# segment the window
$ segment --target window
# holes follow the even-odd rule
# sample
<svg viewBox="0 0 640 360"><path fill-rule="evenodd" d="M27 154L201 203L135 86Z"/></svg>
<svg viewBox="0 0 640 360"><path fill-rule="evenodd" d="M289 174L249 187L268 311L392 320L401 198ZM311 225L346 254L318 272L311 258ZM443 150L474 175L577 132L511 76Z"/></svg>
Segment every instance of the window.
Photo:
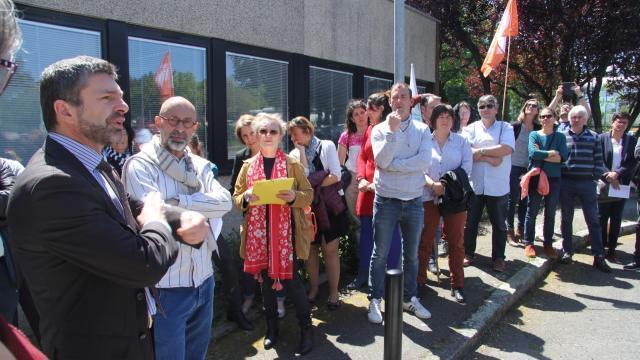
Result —
<svg viewBox="0 0 640 360"><path fill-rule="evenodd" d="M133 37L128 37L129 50L130 104L131 125L136 132L144 128L149 129L152 133L156 133L154 119L158 112L163 101L172 96L182 96L189 100L196 108L196 115L200 124L197 132L206 158L207 151L207 138L206 134L207 120L207 74L206 65L207 53L206 48L152 40Z"/></svg>
<svg viewBox="0 0 640 360"><path fill-rule="evenodd" d="M237 138L235 132L235 123L242 114L250 114L255 115L260 112L277 113L286 121L288 117L288 62L227 52L226 57L226 87L227 109L227 137L228 159L234 158L235 153L245 146Z"/></svg>
<svg viewBox="0 0 640 360"><path fill-rule="evenodd" d="M349 73L315 67L310 67L310 95L310 119L316 128L315 132L317 137L321 139L329 139L337 143L340 135L344 129L344 123L346 107L352 96L352 81L353 75Z"/></svg>
<svg viewBox="0 0 640 360"><path fill-rule="evenodd" d="M393 84L392 80L385 79L376 77L364 76L364 95L365 99L372 94L381 91L386 91L390 89Z"/></svg>
<svg viewBox="0 0 640 360"><path fill-rule="evenodd" d="M5 92L0 98L0 106L3 115L0 121L0 156L17 160L25 165L36 150L42 146L46 133L42 119L39 98L39 77L45 67L59 60L80 55L89 55L101 58L101 32L84 30L75 28L52 25L32 21L20 20L19 24L23 34L23 43L22 48L16 55L18 69Z"/></svg>

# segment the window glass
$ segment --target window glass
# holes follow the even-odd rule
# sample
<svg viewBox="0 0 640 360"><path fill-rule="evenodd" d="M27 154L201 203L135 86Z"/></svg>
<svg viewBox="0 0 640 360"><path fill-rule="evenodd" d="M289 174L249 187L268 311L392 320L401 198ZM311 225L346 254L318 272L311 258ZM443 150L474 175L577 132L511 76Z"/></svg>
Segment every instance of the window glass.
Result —
<svg viewBox="0 0 640 360"><path fill-rule="evenodd" d="M365 99L372 94L377 92L389 90L393 84L392 80L385 79L376 77L364 76L364 95Z"/></svg>
<svg viewBox="0 0 640 360"><path fill-rule="evenodd" d="M344 129L344 123L346 107L349 101L352 97L352 81L353 75L350 73L314 67L310 67L310 119L315 127L315 133L318 138L331 140L337 143L340 135Z"/></svg>
<svg viewBox="0 0 640 360"><path fill-rule="evenodd" d="M21 50L15 55L18 68L5 92L0 98L0 107L2 111L2 118L0 122L0 157L15 159L25 165L36 150L42 146L46 133L42 119L39 95L39 77L44 68L54 62L79 55L88 55L101 58L101 34L98 32L53 25L38 22L19 20L19 25L23 34L23 44Z"/></svg>
<svg viewBox="0 0 640 360"><path fill-rule="evenodd" d="M128 37L129 53L130 97L130 114L133 128L136 133L145 132L147 128L152 133L156 133L154 120L163 101L172 96L183 96L195 106L197 118L200 124L197 133L202 145L205 157L208 157L206 132L208 111L207 106L207 91L206 48L132 37Z"/></svg>
<svg viewBox="0 0 640 360"><path fill-rule="evenodd" d="M237 138L235 132L235 123L242 114L250 114L255 115L260 112L277 113L286 121L289 117L288 110L288 62L238 54L228 52L226 56L226 87L227 109L227 146L229 159L234 158L236 152L245 147Z"/></svg>

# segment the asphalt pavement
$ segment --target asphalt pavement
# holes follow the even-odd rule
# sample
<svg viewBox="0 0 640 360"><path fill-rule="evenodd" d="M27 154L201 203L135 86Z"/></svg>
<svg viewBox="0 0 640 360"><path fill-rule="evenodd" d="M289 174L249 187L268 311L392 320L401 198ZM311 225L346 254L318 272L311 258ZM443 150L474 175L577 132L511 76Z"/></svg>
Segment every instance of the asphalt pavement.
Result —
<svg viewBox="0 0 640 360"><path fill-rule="evenodd" d="M622 270L622 265L612 263L613 273L607 274L591 271L592 258L589 253L581 252L576 254L572 265L556 264L539 287L526 296L520 305L508 312L502 320L485 334L480 341L482 345L469 355L470 359L640 359L640 272ZM621 245L618 249L618 258L630 261L636 235L621 237Z"/></svg>

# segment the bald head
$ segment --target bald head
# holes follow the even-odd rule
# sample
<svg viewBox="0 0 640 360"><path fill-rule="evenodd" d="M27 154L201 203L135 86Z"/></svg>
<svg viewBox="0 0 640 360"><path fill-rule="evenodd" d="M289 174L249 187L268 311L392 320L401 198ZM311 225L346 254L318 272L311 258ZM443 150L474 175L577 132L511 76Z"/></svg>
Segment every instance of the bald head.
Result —
<svg viewBox="0 0 640 360"><path fill-rule="evenodd" d="M175 96L168 99L162 104L159 114L155 119L155 124L159 131L162 144L175 155L179 157L183 156L183 151L198 127L198 122L194 105L184 97Z"/></svg>
<svg viewBox="0 0 640 360"><path fill-rule="evenodd" d="M179 96L175 96L166 100L161 106L159 114L164 116L164 115L176 108L183 110L192 111L195 118L195 107L190 101L183 97Z"/></svg>

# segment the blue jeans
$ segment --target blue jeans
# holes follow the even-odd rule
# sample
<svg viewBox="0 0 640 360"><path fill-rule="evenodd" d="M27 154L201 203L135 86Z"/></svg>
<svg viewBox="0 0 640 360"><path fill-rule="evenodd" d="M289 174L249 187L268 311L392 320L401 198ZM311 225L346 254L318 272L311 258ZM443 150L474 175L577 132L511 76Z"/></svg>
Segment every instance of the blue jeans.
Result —
<svg viewBox="0 0 640 360"><path fill-rule="evenodd" d="M206 354L211 335L213 316L213 297L215 284L212 275L198 287L158 288L160 301L166 313L167 319L161 314L156 314L153 319L156 359L204 359Z"/></svg>
<svg viewBox="0 0 640 360"><path fill-rule="evenodd" d="M468 210L464 233L464 237L465 255L474 258L477 240L478 229L484 207L486 203L489 218L492 225L492 260L505 259L505 251L507 232L505 219L507 210L508 194L501 196L475 195Z"/></svg>
<svg viewBox="0 0 640 360"><path fill-rule="evenodd" d="M424 221L423 217L424 211L421 197L410 200L402 200L382 197L376 194L374 201L374 215L373 219L374 225L373 229L374 246L371 260L369 277L370 291L371 298L380 299L384 295L385 273L387 259L392 242L394 230L399 223L402 237L404 284L404 300L409 301L412 297L417 295L417 285L416 280L418 269L418 250Z"/></svg>
<svg viewBox="0 0 640 360"><path fill-rule="evenodd" d="M359 263L359 268L358 279L364 281L368 280L370 263L374 244L373 237L373 217L369 216L360 216L360 237L359 254L360 258ZM393 269L398 267L401 247L401 239L399 226L396 226L394 230L389 252L387 259L387 269Z"/></svg>
<svg viewBox="0 0 640 360"><path fill-rule="evenodd" d="M543 231L544 245L551 245L553 241L555 218L555 212L559 199L561 178L548 178L550 187L548 195L544 196L544 220ZM543 197L537 191L537 186L539 177L535 177L530 183L526 216L525 223L525 228L524 241L525 245L533 245L535 237L535 225L537 216L540 208Z"/></svg>
<svg viewBox="0 0 640 360"><path fill-rule="evenodd" d="M522 230L524 228L527 205L527 199L520 199L521 194L520 181L520 177L527 172L527 168L518 166L512 166L510 174L510 194L507 209L507 229L514 229L514 223L516 210L516 206L518 207L517 216L517 228Z"/></svg>
<svg viewBox="0 0 640 360"><path fill-rule="evenodd" d="M580 200L584 217L588 227L591 243L591 251L594 256L598 256L603 254L603 246L601 228L599 220L596 189L597 183L592 180L579 180L563 177L561 183L560 201L561 207L561 230L563 241L563 251L569 254L573 254L572 242L573 232L572 226L574 211L574 200L577 196Z"/></svg>

